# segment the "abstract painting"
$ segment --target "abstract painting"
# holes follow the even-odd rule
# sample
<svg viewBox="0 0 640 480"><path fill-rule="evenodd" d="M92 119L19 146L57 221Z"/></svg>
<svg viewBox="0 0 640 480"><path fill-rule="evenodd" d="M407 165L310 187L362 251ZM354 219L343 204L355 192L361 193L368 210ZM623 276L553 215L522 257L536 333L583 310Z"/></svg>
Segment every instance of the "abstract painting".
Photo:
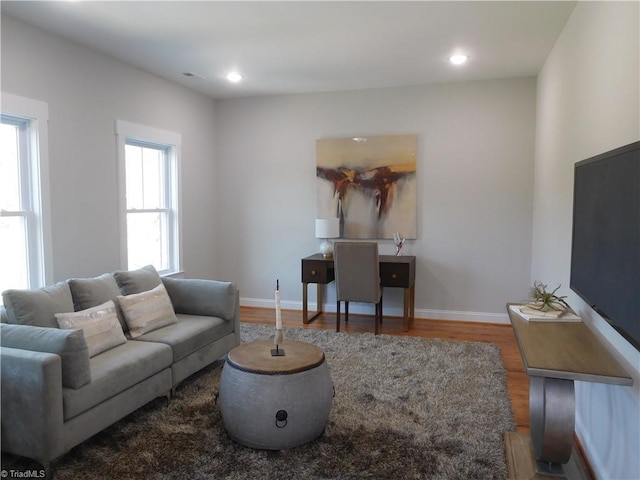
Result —
<svg viewBox="0 0 640 480"><path fill-rule="evenodd" d="M417 136L408 134L318 139L316 143L317 167L317 218L339 217L341 238L354 239L392 239L396 232L405 238L415 239L417 230L416 219L417 187L416 170Z"/></svg>

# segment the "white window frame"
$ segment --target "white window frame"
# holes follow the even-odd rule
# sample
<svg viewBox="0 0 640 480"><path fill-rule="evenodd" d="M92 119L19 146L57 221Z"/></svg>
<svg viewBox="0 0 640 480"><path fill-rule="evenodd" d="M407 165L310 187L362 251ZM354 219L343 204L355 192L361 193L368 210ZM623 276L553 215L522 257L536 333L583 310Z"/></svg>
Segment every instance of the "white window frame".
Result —
<svg viewBox="0 0 640 480"><path fill-rule="evenodd" d="M27 161L20 166L23 176L24 201L26 209L22 212L14 212L27 219L28 279L28 288L38 288L54 282L53 265L50 196L48 141L48 104L41 101L8 93L1 92L1 114L20 120L25 120L25 126L24 137L26 141ZM5 215L13 215L9 211Z"/></svg>
<svg viewBox="0 0 640 480"><path fill-rule="evenodd" d="M126 191L125 148L128 140L133 142L168 148L168 163L165 178L168 183L166 187L170 193L169 206L172 211L169 216L168 233L170 246L169 253L168 268L158 272L162 275L168 275L177 273L182 271L182 251L181 176L181 134L121 120L116 120L115 127L117 150L119 205L121 268L128 270L127 216Z"/></svg>

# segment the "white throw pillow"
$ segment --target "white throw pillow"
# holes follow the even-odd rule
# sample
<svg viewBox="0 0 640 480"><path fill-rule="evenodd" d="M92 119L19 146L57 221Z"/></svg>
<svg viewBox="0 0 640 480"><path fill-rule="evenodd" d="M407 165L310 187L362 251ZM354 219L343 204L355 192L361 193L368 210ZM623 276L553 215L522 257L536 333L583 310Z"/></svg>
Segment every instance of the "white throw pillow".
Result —
<svg viewBox="0 0 640 480"><path fill-rule="evenodd" d="M121 308L130 331L131 338L136 338L144 334L168 325L177 323L177 319L170 299L164 285L161 284L151 290L140 293L117 297Z"/></svg>
<svg viewBox="0 0 640 480"><path fill-rule="evenodd" d="M55 314L56 319L60 328L65 329L79 329L83 330L85 339L89 352L89 357L93 357L107 350L126 342L126 340L117 316L115 305L113 301L108 301L100 305L76 312L64 313L59 313Z"/></svg>

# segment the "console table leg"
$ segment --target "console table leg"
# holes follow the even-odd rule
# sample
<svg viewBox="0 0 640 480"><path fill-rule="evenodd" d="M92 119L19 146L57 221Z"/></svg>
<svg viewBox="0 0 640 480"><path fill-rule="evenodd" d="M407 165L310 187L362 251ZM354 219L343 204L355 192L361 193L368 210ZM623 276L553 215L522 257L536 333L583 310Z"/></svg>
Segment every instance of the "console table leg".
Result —
<svg viewBox="0 0 640 480"><path fill-rule="evenodd" d="M564 476L562 465L568 462L572 454L575 423L575 402L574 381L570 380L532 376L530 380L530 418L531 438L537 464L538 473L543 475Z"/></svg>

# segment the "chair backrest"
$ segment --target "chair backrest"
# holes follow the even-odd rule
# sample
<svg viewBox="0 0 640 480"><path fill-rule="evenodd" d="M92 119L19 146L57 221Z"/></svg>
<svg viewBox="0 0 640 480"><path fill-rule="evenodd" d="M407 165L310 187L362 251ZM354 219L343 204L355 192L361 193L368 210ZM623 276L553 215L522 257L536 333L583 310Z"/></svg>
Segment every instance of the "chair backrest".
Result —
<svg viewBox="0 0 640 480"><path fill-rule="evenodd" d="M341 242L334 243L334 259L336 294L337 301L367 302L376 303L380 300L381 293L378 252L378 245L374 242Z"/></svg>

